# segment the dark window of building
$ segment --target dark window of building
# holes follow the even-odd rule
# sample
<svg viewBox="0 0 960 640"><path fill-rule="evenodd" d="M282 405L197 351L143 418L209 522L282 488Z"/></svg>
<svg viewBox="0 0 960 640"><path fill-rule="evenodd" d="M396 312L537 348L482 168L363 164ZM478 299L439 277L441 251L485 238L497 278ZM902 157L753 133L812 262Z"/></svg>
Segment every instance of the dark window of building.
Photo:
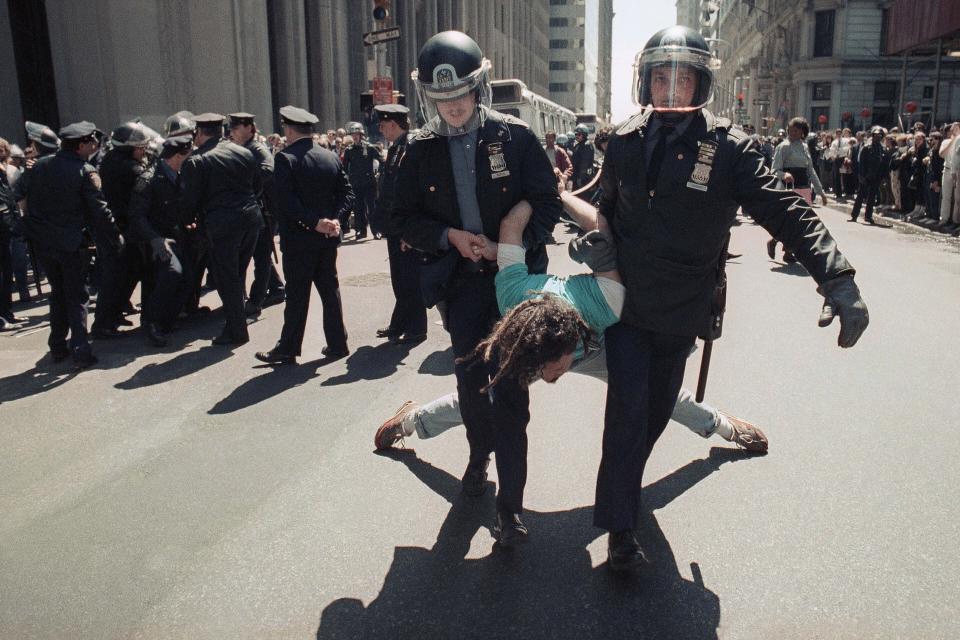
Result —
<svg viewBox="0 0 960 640"><path fill-rule="evenodd" d="M887 55L887 41L889 29L889 16L890 10L886 8L882 10L880 37L879 50L880 55Z"/></svg>
<svg viewBox="0 0 960 640"><path fill-rule="evenodd" d="M898 82L894 81L876 81L874 84L874 102L892 102L897 99L898 87Z"/></svg>
<svg viewBox="0 0 960 640"><path fill-rule="evenodd" d="M570 91L568 83L549 83L549 92L566 92Z"/></svg>
<svg viewBox="0 0 960 640"><path fill-rule="evenodd" d="M924 86L922 95L924 99L932 99L934 92L934 86Z"/></svg>
<svg viewBox="0 0 960 640"><path fill-rule="evenodd" d="M47 18L43 2L9 1L8 7L15 65L20 93L21 110L23 118L45 124L56 131L60 128L60 116L58 107Z"/></svg>
<svg viewBox="0 0 960 640"><path fill-rule="evenodd" d="M829 57L833 55L833 45L835 26L836 10L815 11L815 22L814 45L813 57Z"/></svg>
<svg viewBox="0 0 960 640"><path fill-rule="evenodd" d="M570 61L550 61L549 66L549 70L572 70L574 67L574 63Z"/></svg>
<svg viewBox="0 0 960 640"><path fill-rule="evenodd" d="M886 106L882 107L874 107L872 111L871 125L877 125L888 128L891 128L897 124L895 110L893 107Z"/></svg>
<svg viewBox="0 0 960 640"><path fill-rule="evenodd" d="M552 49L564 49L569 48L569 41L564 39L551 39L549 46Z"/></svg>
<svg viewBox="0 0 960 640"><path fill-rule="evenodd" d="M550 0L550 5L556 6L559 5L565 5L567 4L567 0Z"/></svg>
<svg viewBox="0 0 960 640"><path fill-rule="evenodd" d="M551 17L550 20L550 27L564 27L568 26L569 22L568 18L564 17Z"/></svg>
<svg viewBox="0 0 960 640"><path fill-rule="evenodd" d="M828 82L817 82L813 84L813 100L830 100L831 98L832 83Z"/></svg>

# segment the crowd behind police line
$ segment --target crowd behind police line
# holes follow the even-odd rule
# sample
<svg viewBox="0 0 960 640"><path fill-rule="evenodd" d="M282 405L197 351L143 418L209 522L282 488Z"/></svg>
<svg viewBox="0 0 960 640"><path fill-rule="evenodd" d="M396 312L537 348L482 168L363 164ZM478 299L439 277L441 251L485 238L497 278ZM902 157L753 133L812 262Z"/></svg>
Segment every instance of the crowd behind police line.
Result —
<svg viewBox="0 0 960 640"><path fill-rule="evenodd" d="M787 130L781 128L775 136L755 136L769 168L773 169L773 160L777 149L790 142L788 134L790 126L801 126L808 157L823 189L811 195L830 194L839 203L853 203L851 221L858 221L861 211L869 224L874 210L897 217L939 233L960 237L960 145L956 144L960 133L960 122L945 123L928 131L924 123L918 121L911 126L887 128L878 126L856 131L849 127L812 131L804 118L791 119Z"/></svg>

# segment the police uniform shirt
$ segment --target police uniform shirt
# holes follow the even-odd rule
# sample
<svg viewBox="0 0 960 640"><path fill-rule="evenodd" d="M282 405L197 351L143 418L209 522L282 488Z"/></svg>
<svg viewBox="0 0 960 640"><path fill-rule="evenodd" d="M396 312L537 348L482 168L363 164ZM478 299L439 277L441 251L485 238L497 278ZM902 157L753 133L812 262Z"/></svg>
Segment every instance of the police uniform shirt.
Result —
<svg viewBox="0 0 960 640"><path fill-rule="evenodd" d="M482 221L479 204L476 194L477 183L476 168L476 149L478 132L476 129L463 135L447 137L447 140L460 212L462 229L474 233L482 233ZM443 236L443 244L448 248L447 237L447 230Z"/></svg>
<svg viewBox="0 0 960 640"><path fill-rule="evenodd" d="M656 117L650 117L644 146L645 165L649 166L651 161L652 155L660 136L660 129L663 125L661 119ZM684 133L692 120L692 116L688 115L678 122L671 132L667 132L666 145L669 146Z"/></svg>

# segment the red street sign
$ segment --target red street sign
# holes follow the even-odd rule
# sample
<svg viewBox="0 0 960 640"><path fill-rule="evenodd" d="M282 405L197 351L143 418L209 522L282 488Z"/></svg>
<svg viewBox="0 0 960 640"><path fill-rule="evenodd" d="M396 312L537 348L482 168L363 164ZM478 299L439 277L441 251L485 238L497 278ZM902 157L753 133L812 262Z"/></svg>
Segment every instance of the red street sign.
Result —
<svg viewBox="0 0 960 640"><path fill-rule="evenodd" d="M393 82L391 77L375 77L373 80L373 104L389 104L393 103Z"/></svg>

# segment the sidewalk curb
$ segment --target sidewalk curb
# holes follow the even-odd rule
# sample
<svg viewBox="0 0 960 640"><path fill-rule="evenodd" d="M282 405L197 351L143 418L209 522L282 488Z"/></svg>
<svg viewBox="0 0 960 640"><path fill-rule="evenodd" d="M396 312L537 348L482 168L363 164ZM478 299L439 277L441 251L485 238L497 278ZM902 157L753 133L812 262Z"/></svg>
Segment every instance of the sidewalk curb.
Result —
<svg viewBox="0 0 960 640"><path fill-rule="evenodd" d="M884 222L889 223L894 227L916 234L922 234L935 240L954 244L960 247L960 237L934 231L929 228L905 220L903 214L887 211L879 210L875 207L873 216L881 218ZM853 208L852 199L845 202L838 202L833 196L828 196L828 207L851 215Z"/></svg>

